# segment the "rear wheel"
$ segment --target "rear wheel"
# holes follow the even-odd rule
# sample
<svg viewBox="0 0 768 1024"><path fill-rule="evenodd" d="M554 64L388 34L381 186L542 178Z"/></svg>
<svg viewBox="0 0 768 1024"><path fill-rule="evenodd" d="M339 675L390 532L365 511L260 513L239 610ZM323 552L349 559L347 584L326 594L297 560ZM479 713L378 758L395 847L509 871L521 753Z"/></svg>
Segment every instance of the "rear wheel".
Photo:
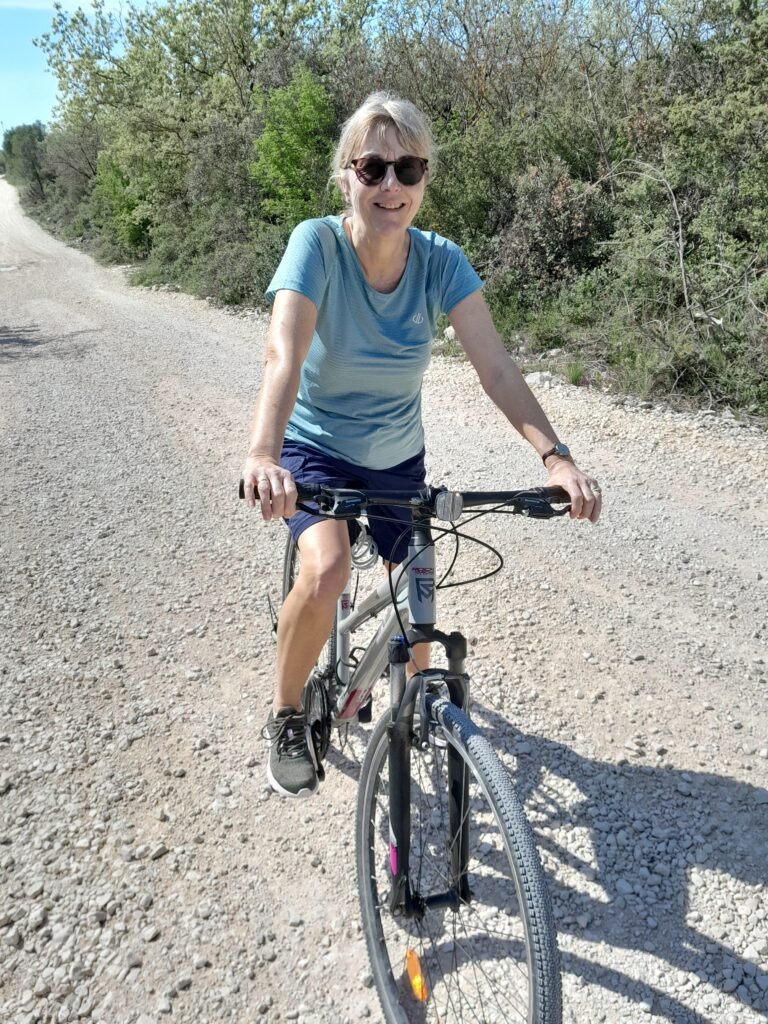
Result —
<svg viewBox="0 0 768 1024"><path fill-rule="evenodd" d="M483 736L460 709L443 699L430 697L430 734L427 749L412 748L410 768L411 819L409 869L411 891L424 910L421 916L393 916L388 905L391 891L387 714L378 724L371 737L361 775L356 828L358 881L363 923L373 973L386 1020L392 1024L472 1021L487 1024L561 1024L560 975L553 920L545 880L531 832L507 772ZM429 897L455 891L464 893L452 906L424 906ZM451 758L453 784L448 783ZM457 854L464 842L464 858Z"/></svg>

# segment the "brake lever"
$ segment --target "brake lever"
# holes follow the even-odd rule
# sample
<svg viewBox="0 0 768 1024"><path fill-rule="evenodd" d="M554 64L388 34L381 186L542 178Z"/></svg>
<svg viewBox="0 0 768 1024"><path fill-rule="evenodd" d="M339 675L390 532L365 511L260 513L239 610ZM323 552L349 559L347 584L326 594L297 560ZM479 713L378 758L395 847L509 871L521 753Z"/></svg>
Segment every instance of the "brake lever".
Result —
<svg viewBox="0 0 768 1024"><path fill-rule="evenodd" d="M561 509L555 509L545 498L526 498L524 506L520 508L520 514L529 518L542 519L546 519L566 515L571 509L570 505L565 506Z"/></svg>
<svg viewBox="0 0 768 1024"><path fill-rule="evenodd" d="M297 502L297 508L315 515L320 515L330 519L348 520L359 518L367 506L363 494L352 492L342 494L336 493L322 489L315 497L317 507L311 507L301 502Z"/></svg>

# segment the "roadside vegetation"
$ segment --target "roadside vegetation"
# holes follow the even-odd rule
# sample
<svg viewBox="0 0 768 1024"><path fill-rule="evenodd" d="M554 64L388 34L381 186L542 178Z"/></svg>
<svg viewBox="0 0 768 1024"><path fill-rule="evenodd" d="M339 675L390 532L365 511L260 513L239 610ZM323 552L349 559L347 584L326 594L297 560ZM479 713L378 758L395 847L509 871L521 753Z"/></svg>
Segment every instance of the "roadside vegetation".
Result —
<svg viewBox="0 0 768 1024"><path fill-rule="evenodd" d="M382 87L411 98L433 118L441 157L418 224L459 242L482 276L505 342L534 362L538 354L560 349L563 373L573 382L602 381L645 396L681 394L710 405L768 415L768 7L764 0L612 0L575 5L566 0L422 0L394 5L368 0L175 0L114 14L98 1L87 13L57 9L50 32L39 41L58 80L60 104L51 125L21 125L4 133L2 160L9 180L20 187L27 209L60 237L86 245L102 260L132 263L137 283L171 285L230 304L258 304L292 227L300 219L337 211L339 197L328 183L331 142L345 117L372 90Z"/></svg>

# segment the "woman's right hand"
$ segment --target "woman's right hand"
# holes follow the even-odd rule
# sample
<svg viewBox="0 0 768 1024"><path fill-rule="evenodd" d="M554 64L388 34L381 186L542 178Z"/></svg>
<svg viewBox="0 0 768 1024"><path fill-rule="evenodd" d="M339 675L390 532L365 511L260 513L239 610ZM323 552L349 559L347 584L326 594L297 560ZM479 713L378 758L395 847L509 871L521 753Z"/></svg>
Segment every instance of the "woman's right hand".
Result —
<svg viewBox="0 0 768 1024"><path fill-rule="evenodd" d="M288 518L296 512L297 491L292 474L277 463L274 459L258 455L248 455L242 472L246 504L253 509L259 504L264 521L283 517Z"/></svg>

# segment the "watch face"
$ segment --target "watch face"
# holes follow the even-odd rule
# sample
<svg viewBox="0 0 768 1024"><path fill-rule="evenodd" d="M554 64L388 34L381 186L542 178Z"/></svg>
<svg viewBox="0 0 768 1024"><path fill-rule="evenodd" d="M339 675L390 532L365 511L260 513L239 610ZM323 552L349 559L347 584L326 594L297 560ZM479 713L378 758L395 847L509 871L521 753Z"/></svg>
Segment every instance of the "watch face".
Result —
<svg viewBox="0 0 768 1024"><path fill-rule="evenodd" d="M562 457L566 457L570 456L570 449L563 443L559 442L554 446L556 454Z"/></svg>

